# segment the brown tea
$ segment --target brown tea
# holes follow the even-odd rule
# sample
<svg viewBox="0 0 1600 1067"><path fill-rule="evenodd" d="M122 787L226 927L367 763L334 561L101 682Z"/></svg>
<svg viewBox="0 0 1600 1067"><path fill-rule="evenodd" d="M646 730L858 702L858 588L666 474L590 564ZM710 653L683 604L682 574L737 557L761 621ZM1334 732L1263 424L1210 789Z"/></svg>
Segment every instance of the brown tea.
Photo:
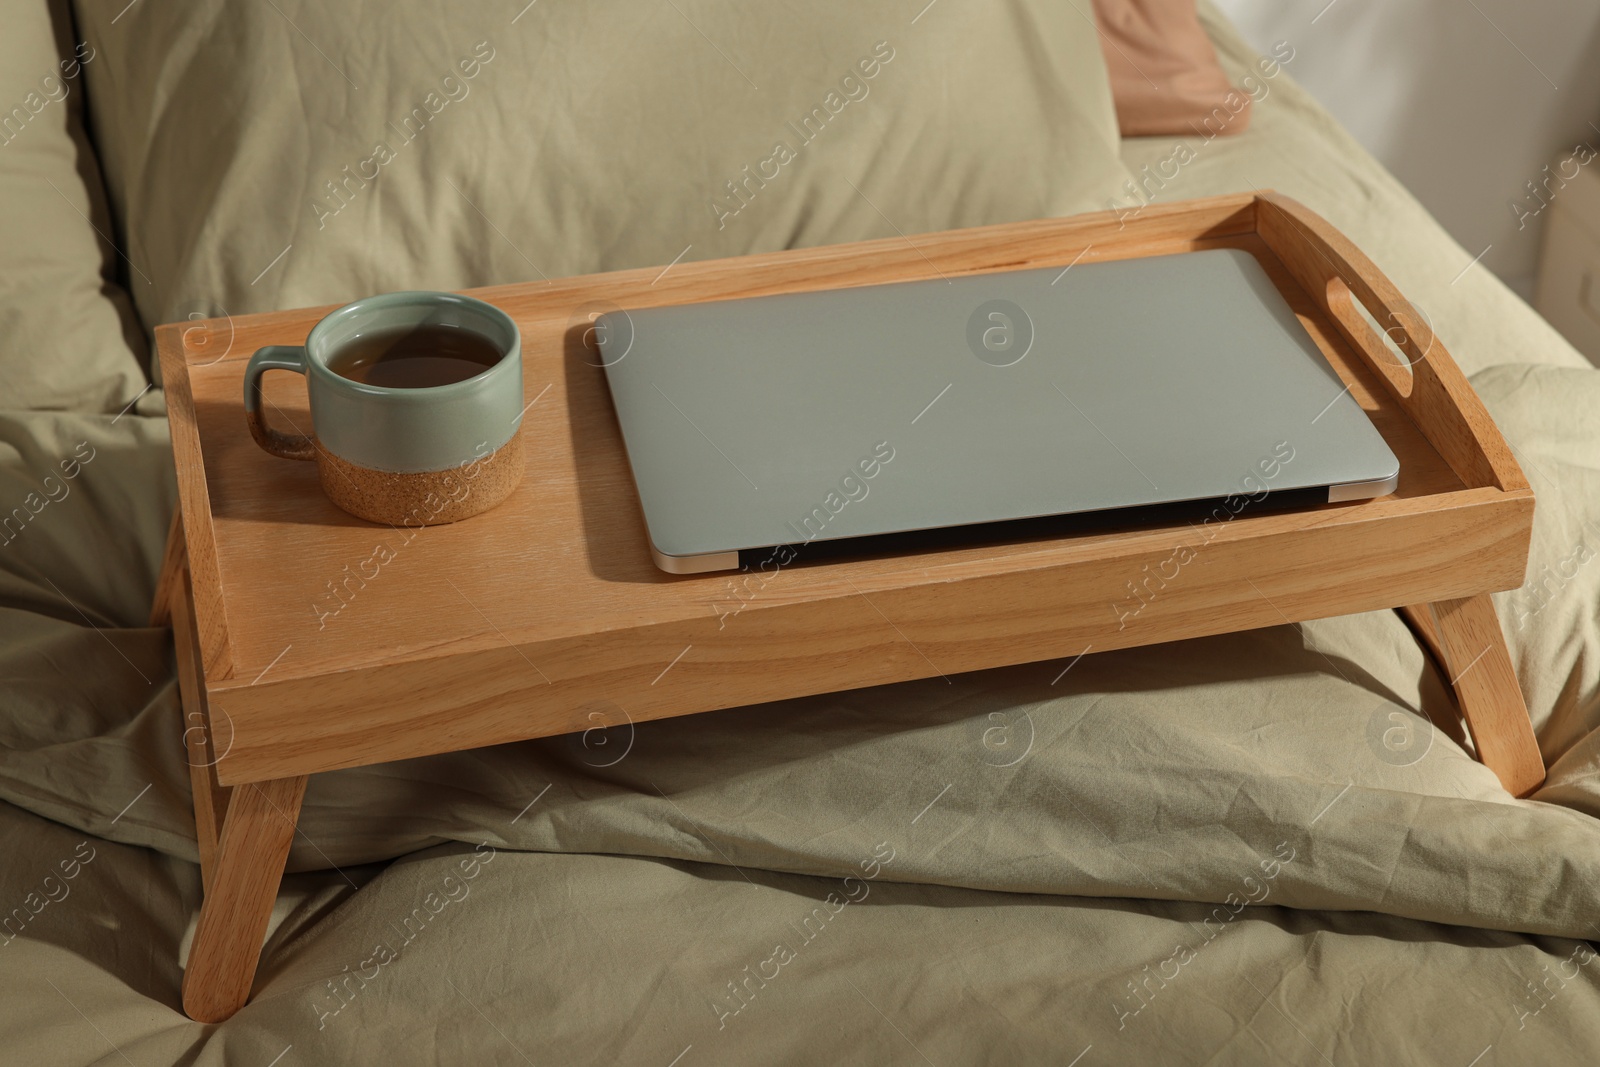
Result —
<svg viewBox="0 0 1600 1067"><path fill-rule="evenodd" d="M503 353L492 341L473 331L457 327L426 324L373 331L344 343L327 365L336 373L352 381L388 388L425 388L447 385L476 376L499 362Z"/></svg>

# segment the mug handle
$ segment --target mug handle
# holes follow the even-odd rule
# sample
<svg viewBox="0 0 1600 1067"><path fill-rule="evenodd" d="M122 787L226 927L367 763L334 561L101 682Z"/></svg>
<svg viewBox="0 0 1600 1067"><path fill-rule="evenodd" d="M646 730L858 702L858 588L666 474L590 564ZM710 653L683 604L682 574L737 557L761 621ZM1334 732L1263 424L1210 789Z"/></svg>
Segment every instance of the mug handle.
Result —
<svg viewBox="0 0 1600 1067"><path fill-rule="evenodd" d="M311 437L298 434L285 434L268 426L261 410L261 377L267 369L281 369L306 374L304 346L267 346L256 351L248 361L244 379L244 407L247 423L253 438L263 450L277 457L301 460L313 460L315 455L315 446Z"/></svg>

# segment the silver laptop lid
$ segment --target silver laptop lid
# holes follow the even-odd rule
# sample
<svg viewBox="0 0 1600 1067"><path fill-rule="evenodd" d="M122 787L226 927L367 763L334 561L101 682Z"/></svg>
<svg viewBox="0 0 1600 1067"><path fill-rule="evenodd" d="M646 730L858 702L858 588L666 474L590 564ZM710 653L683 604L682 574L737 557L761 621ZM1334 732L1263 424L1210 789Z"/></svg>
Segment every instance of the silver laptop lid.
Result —
<svg viewBox="0 0 1600 1067"><path fill-rule="evenodd" d="M1195 500L1264 496L1292 489L1331 488L1333 500L1381 495L1394 489L1399 463L1251 254L1224 249L1170 256L607 313L596 320L596 336L658 565L676 572L736 567L740 550Z"/></svg>

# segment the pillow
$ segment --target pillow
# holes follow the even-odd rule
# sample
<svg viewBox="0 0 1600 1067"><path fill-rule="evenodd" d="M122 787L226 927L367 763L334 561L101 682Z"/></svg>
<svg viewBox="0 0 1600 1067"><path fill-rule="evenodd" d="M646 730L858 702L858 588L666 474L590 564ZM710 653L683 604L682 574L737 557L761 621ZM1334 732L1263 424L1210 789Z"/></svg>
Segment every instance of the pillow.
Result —
<svg viewBox="0 0 1600 1067"><path fill-rule="evenodd" d="M145 321L339 302L384 289L469 287L1096 210L1129 178L1116 154L1119 142L1103 60L1091 21L1055 0L1009 0L997 5L932 4L918 13L897 2L744 5L727 0L685 0L644 7L612 0L584 5L532 4L492 12L423 0L384 5L321 5L285 0L208 1L183 5L80 5L85 34L102 55L89 71L96 127L118 212L155 285L136 290Z"/></svg>
<svg viewBox="0 0 1600 1067"><path fill-rule="evenodd" d="M141 363L147 354L125 293L112 279L127 271L137 284L147 284L107 241L112 232L98 170L81 125L84 75L102 56L94 47L73 37L65 0L2 0L0 8L0 154L0 302L0 406L13 409L46 409L117 413L147 386Z"/></svg>
<svg viewBox="0 0 1600 1067"><path fill-rule="evenodd" d="M1243 132L1250 118L1251 96L1234 88L1220 65L1210 40L1200 24L1194 0L1094 0L1121 135L1131 137L1179 134L1210 137Z"/></svg>

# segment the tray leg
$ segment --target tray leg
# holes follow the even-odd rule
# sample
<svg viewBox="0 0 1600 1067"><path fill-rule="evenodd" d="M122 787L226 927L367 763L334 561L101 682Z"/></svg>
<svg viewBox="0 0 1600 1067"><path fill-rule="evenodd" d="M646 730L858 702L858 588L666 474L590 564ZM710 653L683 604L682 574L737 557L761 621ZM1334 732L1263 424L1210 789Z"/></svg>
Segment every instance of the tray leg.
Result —
<svg viewBox="0 0 1600 1067"><path fill-rule="evenodd" d="M180 556L177 568L177 578L169 605L178 665L178 678L184 728L182 738L190 774L197 843L204 887L208 891L212 883L217 846L231 790L219 784L215 766L225 756L232 742L232 724L224 716L220 735L209 705L201 671L202 659L195 631L189 573Z"/></svg>
<svg viewBox="0 0 1600 1067"><path fill-rule="evenodd" d="M221 1022L235 1013L247 1001L254 981L262 945L294 833L307 779L303 776L235 786L222 827L211 882L205 894L182 983L183 1010L196 1022Z"/></svg>
<svg viewBox="0 0 1600 1067"><path fill-rule="evenodd" d="M1499 622L1488 594L1405 607L1400 609L1447 674L1481 761L1494 771L1508 791L1518 797L1529 795L1544 782L1545 768Z"/></svg>
<svg viewBox="0 0 1600 1067"><path fill-rule="evenodd" d="M216 766L231 745L231 724L224 715L220 736L206 693L194 617L192 590L180 525L175 517L152 615L152 625L171 623L177 655L180 697L184 713L183 742L189 764L204 895L182 987L183 1008L190 1017L201 1022L221 1022L242 1007L251 992L264 936L295 830L306 783L304 776L226 788L217 781Z"/></svg>

